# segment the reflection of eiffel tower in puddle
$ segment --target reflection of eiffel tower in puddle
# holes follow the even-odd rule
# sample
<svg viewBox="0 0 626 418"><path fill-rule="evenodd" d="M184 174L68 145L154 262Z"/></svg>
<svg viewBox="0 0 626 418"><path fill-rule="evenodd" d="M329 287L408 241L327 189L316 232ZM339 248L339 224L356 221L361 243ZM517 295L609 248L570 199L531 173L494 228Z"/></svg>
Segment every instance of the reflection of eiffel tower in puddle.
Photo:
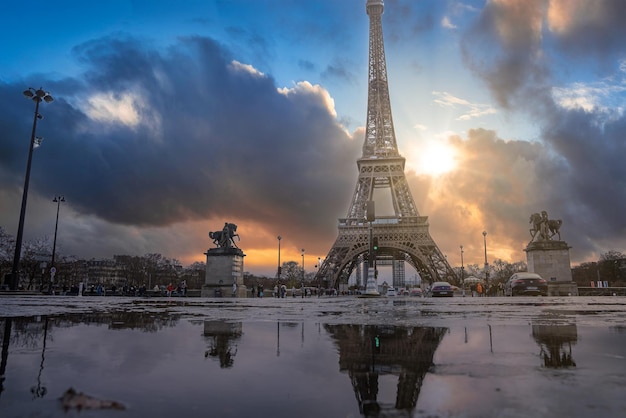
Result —
<svg viewBox="0 0 626 418"><path fill-rule="evenodd" d="M576 324L555 325L556 324L532 324L532 336L539 345L541 349L540 357L543 359L545 368L556 368L577 367L572 355L572 344L577 343L577 328Z"/></svg>
<svg viewBox="0 0 626 418"><path fill-rule="evenodd" d="M339 220L339 235L317 273L316 279L328 281L325 286L338 287L338 283L346 283L357 265L370 268L380 264L393 266L394 286L404 286L404 263L408 262L427 281L447 280L456 276L446 259L430 235L428 217L419 215L404 172L405 160L398 151L392 118L382 28L383 0L367 0L366 9L370 19L368 97L366 129L362 156L357 162L359 173L357 183L347 217ZM390 216L379 216L374 213L375 188L382 207L392 207L394 213ZM379 247L375 250L370 239L377 240Z"/></svg>
<svg viewBox="0 0 626 418"><path fill-rule="evenodd" d="M359 406L360 412L366 416L377 416L385 409L397 411L410 411L415 408L424 378L433 363L433 356L448 328L379 326L361 325L325 325L325 328L336 341L339 347L340 362L340 370L349 374ZM398 376L395 405L386 405L377 401L380 375L391 375Z"/></svg>

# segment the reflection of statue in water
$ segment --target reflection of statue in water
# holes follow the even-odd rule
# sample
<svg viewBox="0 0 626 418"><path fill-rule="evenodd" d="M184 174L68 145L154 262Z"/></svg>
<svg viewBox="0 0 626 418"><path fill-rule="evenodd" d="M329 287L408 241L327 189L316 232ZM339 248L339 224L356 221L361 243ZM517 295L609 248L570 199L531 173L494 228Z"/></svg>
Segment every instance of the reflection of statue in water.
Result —
<svg viewBox="0 0 626 418"><path fill-rule="evenodd" d="M576 344L577 340L577 329L575 324L562 325L532 324L532 335L539 345L541 350L540 355L546 368L561 368L576 367L576 363L573 358L572 353L572 344Z"/></svg>
<svg viewBox="0 0 626 418"><path fill-rule="evenodd" d="M213 337L214 341L212 343L210 347L205 353L205 357L209 356L219 358L220 368L229 368L233 366L234 362L234 358L237 352L237 346L233 347L230 347L230 338L222 335L218 335Z"/></svg>
<svg viewBox="0 0 626 418"><path fill-rule="evenodd" d="M556 235L558 235L558 239L561 240L560 232L560 228L562 224L562 220L557 220L549 219L548 216L547 211L543 211L540 213L533 213L530 217L530 222L533 226L530 230L531 237L531 242L544 241L550 241Z"/></svg>
<svg viewBox="0 0 626 418"><path fill-rule="evenodd" d="M209 347L205 352L205 357L210 357L218 359L221 368L231 368L234 364L235 357L237 353L237 342L242 334L242 322L230 323L222 321L218 321L204 320L204 335L209 341Z"/></svg>
<svg viewBox="0 0 626 418"><path fill-rule="evenodd" d="M237 229L237 225L232 223L225 223L224 228L220 231L209 232L209 236L218 247L223 248L238 248L234 241L234 237L240 238L238 234L236 234Z"/></svg>

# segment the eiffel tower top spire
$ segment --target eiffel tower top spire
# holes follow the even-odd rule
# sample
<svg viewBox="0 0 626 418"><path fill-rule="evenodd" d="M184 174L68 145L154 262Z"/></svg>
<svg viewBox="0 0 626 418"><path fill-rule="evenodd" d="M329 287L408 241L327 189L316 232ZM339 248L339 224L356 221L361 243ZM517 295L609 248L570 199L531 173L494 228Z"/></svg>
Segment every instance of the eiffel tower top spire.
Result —
<svg viewBox="0 0 626 418"><path fill-rule="evenodd" d="M383 0L367 0L366 10L370 20L369 53L368 96L366 131L362 158L379 157L399 157L392 118L383 38L382 23L382 16L384 8Z"/></svg>

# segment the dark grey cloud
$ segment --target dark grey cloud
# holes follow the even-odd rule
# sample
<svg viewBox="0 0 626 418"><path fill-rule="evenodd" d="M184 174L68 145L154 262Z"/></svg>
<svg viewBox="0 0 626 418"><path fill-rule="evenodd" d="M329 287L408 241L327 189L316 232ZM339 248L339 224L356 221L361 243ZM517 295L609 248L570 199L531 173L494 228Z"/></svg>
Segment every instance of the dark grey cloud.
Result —
<svg viewBox="0 0 626 418"><path fill-rule="evenodd" d="M541 5L537 2L517 2L515 7L503 2L488 2L478 18L461 39L461 51L465 62L470 69L482 79L489 88L498 104L506 109L527 110L533 106L525 106L532 101L537 101L537 95L544 95L548 93L542 87L547 85L546 63L540 59L541 38L536 25L541 22Z"/></svg>
<svg viewBox="0 0 626 418"><path fill-rule="evenodd" d="M568 19L568 24L563 27L554 28L553 34L557 43L558 48L563 52L574 57L581 58L598 57L603 63L607 57L624 57L624 38L626 34L626 27L624 23L626 16L626 2L619 0L601 0L590 2L583 2L579 7L578 13L573 13Z"/></svg>
<svg viewBox="0 0 626 418"><path fill-rule="evenodd" d="M336 79L342 82L353 83L355 82L355 77L353 73L344 65L338 64L333 65L328 65L321 75L323 79Z"/></svg>
<svg viewBox="0 0 626 418"><path fill-rule="evenodd" d="M38 133L50 138L37 153L31 177L31 191L47 195L63 191L79 214L90 214L116 224L146 226L158 226L216 216L248 219L252 222L286 224L316 236L336 227L327 221L342 215L352 190L354 165L360 151L360 141L352 141L338 125L319 92L304 88L280 95L272 78L233 68L230 53L211 39L187 37L163 52L137 39L116 36L95 40L76 47L75 52L85 71L82 77L54 80L32 75L25 83L37 87L41 84L54 95L56 101L40 109L46 118L40 122ZM28 145L15 139L28 137L32 119L32 104L20 98L23 85L0 84L0 93L4 99L0 104L1 152L3 188L19 188L23 180L24 162ZM134 107L143 123L134 126L95 119L87 114L86 99L103 93L119 100L129 93L141 101Z"/></svg>
<svg viewBox="0 0 626 418"><path fill-rule="evenodd" d="M446 2L428 0L428 1L417 2L409 0L387 0L385 3L384 13L385 41L391 43L423 36L436 27L443 16L446 6ZM407 22L409 16L412 20Z"/></svg>

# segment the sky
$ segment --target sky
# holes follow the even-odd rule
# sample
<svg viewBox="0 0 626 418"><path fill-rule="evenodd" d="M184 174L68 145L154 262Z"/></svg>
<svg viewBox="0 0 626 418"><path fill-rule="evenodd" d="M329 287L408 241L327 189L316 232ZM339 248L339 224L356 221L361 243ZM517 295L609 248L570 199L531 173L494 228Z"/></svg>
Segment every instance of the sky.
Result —
<svg viewBox="0 0 626 418"><path fill-rule="evenodd" d="M29 87L47 90L55 101L41 104L36 132L44 141L34 150L23 241L53 236L57 206L52 197L64 195L59 214L57 251L85 259L156 253L180 260L183 265L207 260L203 253L214 246L208 235L228 222L237 224L246 272L275 276L280 234L281 261L302 261L301 250L305 248L305 269L309 271L326 256L337 237L337 219L346 216L357 179L357 159L361 156L366 118L369 22L364 0L191 0L31 1L7 1L0 20L0 228L16 236L35 104L21 94ZM572 264L596 260L607 251L626 251L626 163L626 49L626 2L619 0L384 0L383 28L392 112L399 153L406 158L406 176L419 213L429 219L431 236L452 266L461 266L461 244L465 264L483 264L486 237L488 260L525 261L532 213L546 210L551 219L562 219L561 236L569 245Z"/></svg>

